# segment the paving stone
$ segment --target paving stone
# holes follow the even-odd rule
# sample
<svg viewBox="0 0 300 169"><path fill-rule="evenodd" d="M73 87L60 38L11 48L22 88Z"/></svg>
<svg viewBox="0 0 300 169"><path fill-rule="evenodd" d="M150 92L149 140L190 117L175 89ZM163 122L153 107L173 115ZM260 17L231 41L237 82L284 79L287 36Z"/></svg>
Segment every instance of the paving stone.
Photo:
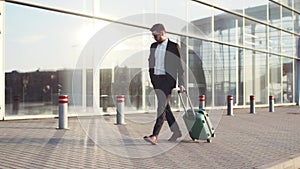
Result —
<svg viewBox="0 0 300 169"><path fill-rule="evenodd" d="M181 118L182 112L176 114L181 128L185 135L182 139L175 143L171 143L166 140L171 135L166 122L159 137L159 144L154 146L147 143L142 139L143 136L151 133L155 118L155 114L131 114L126 120L127 125L115 125L115 116L87 117L69 118L69 130L56 130L58 119L2 121L0 123L0 155L1 161L0 168L98 168L178 168L229 169L252 168L264 165L300 153L300 134L299 136L300 127L299 123L300 119L299 107L293 106L286 107L275 107L275 112L268 112L268 108L256 108L256 114L250 114L248 109L238 109L234 110L234 117L227 116L225 110L222 115L214 114L212 110L210 116L216 129L216 137L212 139L212 143L206 143L205 139L195 142L190 139L187 133L183 122Z"/></svg>

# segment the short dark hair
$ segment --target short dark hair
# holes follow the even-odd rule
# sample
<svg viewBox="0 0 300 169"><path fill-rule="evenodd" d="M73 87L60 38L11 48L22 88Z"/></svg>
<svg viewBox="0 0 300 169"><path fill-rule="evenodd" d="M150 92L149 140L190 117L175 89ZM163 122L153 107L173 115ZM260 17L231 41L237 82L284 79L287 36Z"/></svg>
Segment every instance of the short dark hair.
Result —
<svg viewBox="0 0 300 169"><path fill-rule="evenodd" d="M150 31L152 32L157 31L159 32L162 31L166 31L164 25L160 23L156 23L158 24L154 24L152 27L151 29L150 27Z"/></svg>

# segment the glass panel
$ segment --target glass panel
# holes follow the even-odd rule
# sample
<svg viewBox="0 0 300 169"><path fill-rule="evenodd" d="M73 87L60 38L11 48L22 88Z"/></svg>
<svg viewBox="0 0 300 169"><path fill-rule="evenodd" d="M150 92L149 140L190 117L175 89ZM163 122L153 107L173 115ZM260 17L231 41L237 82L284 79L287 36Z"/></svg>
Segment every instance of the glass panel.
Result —
<svg viewBox="0 0 300 169"><path fill-rule="evenodd" d="M188 85L189 93L196 99L192 100L192 101L194 105L199 105L198 98L199 95L205 95L206 105L207 107L212 106L212 76L213 78L212 71L212 44L209 42L197 39L191 38L189 38L188 59L189 64L188 67ZM186 51L186 45L182 45L182 51ZM186 58L185 53L183 53L184 58ZM186 40L181 40L184 41Z"/></svg>
<svg viewBox="0 0 300 169"><path fill-rule="evenodd" d="M255 94L255 51L249 50L245 50L245 84L245 97L246 99L245 101L248 105L249 103L249 96Z"/></svg>
<svg viewBox="0 0 300 169"><path fill-rule="evenodd" d="M267 1L265 0L250 0L252 1L245 0L244 3L245 16L246 15L247 15L254 18L259 19L257 20L267 21Z"/></svg>
<svg viewBox="0 0 300 169"><path fill-rule="evenodd" d="M234 15L216 10L215 9L214 22L214 36L215 40L226 42L234 44L240 42L239 38L241 34L240 26L241 28L242 26L242 18L240 18Z"/></svg>
<svg viewBox="0 0 300 169"><path fill-rule="evenodd" d="M285 32L282 32L282 40L281 51L284 55L293 56L294 54L295 38L294 40L293 35L290 34Z"/></svg>
<svg viewBox="0 0 300 169"><path fill-rule="evenodd" d="M17 0L17 1L29 3L39 5L56 8L60 9L65 10L82 13L87 14L93 14L94 9L93 8L93 0L71 0L73 1L67 0L53 0L49 1L33 0Z"/></svg>
<svg viewBox="0 0 300 169"><path fill-rule="evenodd" d="M264 104L267 103L267 84L266 67L267 69L266 60L266 54L265 54L250 50L245 50L245 63L247 63L245 66L245 78L246 82L245 86L246 92L245 90L246 103L249 104L250 100L250 95L254 95L255 97L256 103L260 104Z"/></svg>
<svg viewBox="0 0 300 169"><path fill-rule="evenodd" d="M139 109L148 110L152 110L156 109L155 94L149 77L148 70L148 60L150 49L150 44L154 41L150 33L139 34L123 39L112 46L102 59L99 65L100 69L100 96L103 104L100 105L102 108L104 103L103 99L107 94L108 100L108 106L113 105L117 95L125 95L125 107L126 111L133 111ZM144 32L144 30L136 28L129 27L122 25L116 25L115 30L121 30L125 28L136 30L132 32ZM177 37L167 34L170 39L176 42L178 41ZM175 104L173 99L172 105Z"/></svg>
<svg viewBox="0 0 300 169"><path fill-rule="evenodd" d="M294 30L297 34L298 33L300 32L300 25L299 27L300 23L300 22L299 18L300 20L300 15L296 13L294 13L295 16L294 17L295 21L294 19Z"/></svg>
<svg viewBox="0 0 300 169"><path fill-rule="evenodd" d="M232 0L225 0L227 1L221 0L211 0L213 4L214 4L219 7L223 7L222 8L231 10L235 12L240 13L242 14L243 12L243 4L245 0L238 0L240 1Z"/></svg>
<svg viewBox="0 0 300 169"><path fill-rule="evenodd" d="M268 92L267 88L268 84L267 75L267 59L266 54L258 52L257 51L255 55L254 75L255 79L254 88L255 93L254 91L255 100L257 104L266 104L268 100Z"/></svg>
<svg viewBox="0 0 300 169"><path fill-rule="evenodd" d="M300 11L300 0L294 0L294 9L298 11L299 13Z"/></svg>
<svg viewBox="0 0 300 169"><path fill-rule="evenodd" d="M205 41L201 41L200 46L200 53L199 55L202 61L203 69L206 81L206 101L206 105L209 106L213 106L212 103L212 90L213 86L212 82L213 78L212 69L213 64L212 63L212 43L210 42ZM196 51L198 50L194 50ZM197 53L199 52L195 52Z"/></svg>
<svg viewBox="0 0 300 169"><path fill-rule="evenodd" d="M283 103L292 103L294 98L293 95L294 91L293 80L294 82L293 75L293 59L287 58L283 58L283 65L282 69L283 74L282 78L283 84Z"/></svg>
<svg viewBox="0 0 300 169"><path fill-rule="evenodd" d="M192 28L189 28L189 32L191 32L191 34L199 37L210 38L212 37L212 8L209 7L197 2L191 1L189 1L188 12L190 13L188 14L189 18L188 19L190 23L196 27L196 29Z"/></svg>
<svg viewBox="0 0 300 169"><path fill-rule="evenodd" d="M282 29L284 29L292 32L293 30L294 25L293 20L293 15L292 11L291 11L288 9L283 7L282 10Z"/></svg>
<svg viewBox="0 0 300 169"><path fill-rule="evenodd" d="M111 0L107 1L99 0L98 4L94 4L96 9L97 7L98 9L97 15L100 17L103 17L111 19L118 19L134 15L139 15L147 13L154 13L154 1L144 0L132 0L125 3L121 0ZM144 22L142 16L140 21L134 20L136 21L132 20L129 22L139 22L141 25Z"/></svg>
<svg viewBox="0 0 300 169"><path fill-rule="evenodd" d="M155 1L156 3L156 8L157 8L155 12L159 14L164 14L173 16L182 20L186 20L186 9L187 4L185 0L166 0L162 1ZM172 8L168 7L171 5L169 4L172 4ZM148 0L144 0L146 1Z"/></svg>
<svg viewBox="0 0 300 169"><path fill-rule="evenodd" d="M270 24L274 25L275 26L280 28L281 26L280 10L280 6L272 2L269 2L269 20Z"/></svg>
<svg viewBox="0 0 300 169"><path fill-rule="evenodd" d="M292 8L293 4L293 0L281 0L282 2L281 3Z"/></svg>
<svg viewBox="0 0 300 169"><path fill-rule="evenodd" d="M215 75L214 73L215 97L215 105L218 106L224 106L226 105L226 101L227 95L233 95L235 99L236 97L236 70L237 48L231 47L227 45L219 44L215 44L215 48L214 52L215 54L214 67Z"/></svg>
<svg viewBox="0 0 300 169"><path fill-rule="evenodd" d="M267 46L266 37L266 26L258 23L247 20L246 19L245 26L245 38L244 43L246 47L251 47L249 48L257 49L266 50Z"/></svg>
<svg viewBox="0 0 300 169"><path fill-rule="evenodd" d="M92 20L68 15L15 5L7 3L6 6L6 39L5 62L6 82L5 86L6 98L6 115L25 115L48 114L57 114L57 100L58 94L69 94L69 103L73 105L72 84L72 76L81 51L88 37L93 33L93 29L88 29L89 33L84 29L86 25L92 23ZM71 108L69 113L75 113ZM30 24L27 23L30 19Z"/></svg>
<svg viewBox="0 0 300 169"><path fill-rule="evenodd" d="M195 106L199 104L198 97L201 95L205 95L206 99L206 105L210 107L211 101L211 89L207 89L209 84L211 88L211 76L209 73L211 72L211 67L208 68L209 65L211 65L211 48L210 43L201 40L189 38L189 47L187 50L185 44L182 48L183 52L184 51L188 50L188 72L187 70L188 78L188 87L189 93L191 98L195 98L191 100ZM186 58L185 54L184 53L184 58Z"/></svg>
<svg viewBox="0 0 300 169"><path fill-rule="evenodd" d="M273 53L280 53L281 47L281 42L280 38L281 40L280 32L279 30L271 28L269 28L269 51Z"/></svg>
<svg viewBox="0 0 300 169"><path fill-rule="evenodd" d="M275 103L281 103L281 97L282 99L281 90L281 59L279 56L271 55L270 56L269 61L269 65L270 71L269 69L270 75L270 80L269 85L270 87L269 92L270 90L270 95L274 96L275 100Z"/></svg>

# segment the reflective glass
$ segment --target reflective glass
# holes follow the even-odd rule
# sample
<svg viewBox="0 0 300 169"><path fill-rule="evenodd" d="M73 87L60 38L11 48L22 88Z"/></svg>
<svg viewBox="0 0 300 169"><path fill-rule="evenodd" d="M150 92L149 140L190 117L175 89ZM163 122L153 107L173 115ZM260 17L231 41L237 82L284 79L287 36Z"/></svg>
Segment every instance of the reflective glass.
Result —
<svg viewBox="0 0 300 169"><path fill-rule="evenodd" d="M115 20L118 19L134 15L141 15L141 16L140 20L131 20L128 22L140 23L138 24L143 25L146 21L143 20L143 14L148 13L153 13L155 12L154 5L155 7L154 1L150 0L136 0L126 1L126 3L123 2L125 1L119 0L111 0L107 1L99 0L97 4L94 4L94 8L98 10L96 14L97 16Z"/></svg>
<svg viewBox="0 0 300 169"><path fill-rule="evenodd" d="M292 32L293 30L294 25L293 20L293 15L292 11L291 11L288 9L283 7L282 10L282 29L284 29Z"/></svg>
<svg viewBox="0 0 300 169"><path fill-rule="evenodd" d="M198 2L190 1L189 1L188 5L188 9L189 15L188 13L189 18L188 19L191 24L196 26L197 28L198 29L190 28L189 28L192 35L194 35L198 37L209 38L213 37L212 36L212 8L206 6Z"/></svg>
<svg viewBox="0 0 300 169"><path fill-rule="evenodd" d="M86 42L88 37L90 37L93 30L91 29L87 32L85 28L87 24L92 23L92 20L74 16L26 7L10 4L6 4L6 41L5 60L6 84L5 88L6 98L6 115L25 115L48 114L57 114L57 104L58 94L68 94L71 105L73 100L72 91L72 76L81 51ZM71 108L70 113L75 113ZM30 24L28 24L28 18L30 18Z"/></svg>
<svg viewBox="0 0 300 169"><path fill-rule="evenodd" d="M214 82L215 92L214 90L215 98L215 105L218 106L225 106L226 100L227 95L233 95L235 99L236 97L236 80L237 76L236 72L237 64L237 48L231 47L227 45L219 44L215 44L214 47L215 58L214 61Z"/></svg>
<svg viewBox="0 0 300 169"><path fill-rule="evenodd" d="M48 1L34 0L16 0L16 1L28 3L38 5L55 8L70 11L75 12L92 15L94 12L94 10L93 6L98 0L71 0L73 1L67 0L52 0Z"/></svg>
<svg viewBox="0 0 300 169"><path fill-rule="evenodd" d="M267 69L266 62L266 54L261 53L250 50L245 50L245 62L247 63L245 66L245 79L246 81L245 86L246 92L245 90L246 103L249 104L251 95L254 95L256 103L261 104L265 104L267 100L267 82L266 67Z"/></svg>
<svg viewBox="0 0 300 169"><path fill-rule="evenodd" d="M267 75L267 58L265 53L256 52L255 55L255 59L254 64L255 62L254 73L255 78L254 83L254 93L255 99L257 104L266 104L268 100L268 92L267 88L268 84Z"/></svg>
<svg viewBox="0 0 300 169"><path fill-rule="evenodd" d="M255 51L249 50L245 50L245 64L246 62L244 69L245 67L245 94L246 100L245 100L248 105L249 103L249 96L255 94L255 60Z"/></svg>
<svg viewBox="0 0 300 169"><path fill-rule="evenodd" d="M205 77L206 85L206 105L208 106L212 106L212 100L213 94L212 96L213 85L215 85L211 82L213 82L213 71L212 73L213 67L213 59L212 61L213 52L212 43L210 42L205 41L201 41L200 48L200 54L202 62Z"/></svg>
<svg viewBox="0 0 300 169"><path fill-rule="evenodd" d="M188 80L189 92L192 97L195 98L193 101L196 106L198 103L198 96L203 95L205 95L206 99L206 105L209 106L211 105L211 50L211 44L205 41L191 38L189 38L189 47L187 50L185 45L182 48L183 51L188 50L188 55L187 57L185 53L183 57L188 59L188 70L187 72L188 76Z"/></svg>
<svg viewBox="0 0 300 169"><path fill-rule="evenodd" d="M281 20L280 15L281 17L280 7L279 5L272 2L269 2L269 20L270 24L274 25L275 26L280 28L281 26Z"/></svg>
<svg viewBox="0 0 300 169"><path fill-rule="evenodd" d="M300 32L300 28L299 23L300 25L300 15L296 13L294 13L294 32L299 33Z"/></svg>
<svg viewBox="0 0 300 169"><path fill-rule="evenodd" d="M288 33L284 32L282 32L282 39L281 50L282 54L290 56L294 56L295 52L294 53L295 49L295 41L294 36Z"/></svg>
<svg viewBox="0 0 300 169"><path fill-rule="evenodd" d="M292 8L293 6L293 1L295 0L281 0L281 3L287 6Z"/></svg>
<svg viewBox="0 0 300 169"><path fill-rule="evenodd" d="M294 0L294 9L298 11L299 13L300 11L300 0Z"/></svg>
<svg viewBox="0 0 300 169"><path fill-rule="evenodd" d="M266 36L267 33L266 26L252 21L246 20L245 21L245 28L244 45L250 48L257 49L266 50L267 47Z"/></svg>
<svg viewBox="0 0 300 169"><path fill-rule="evenodd" d="M242 14L243 12L243 5L245 0L238 0L240 1L232 0L225 0L227 1L221 0L211 0L212 4L213 4L219 7L226 9L231 10L235 12L240 13Z"/></svg>
<svg viewBox="0 0 300 169"><path fill-rule="evenodd" d="M240 42L241 30L240 28L242 27L242 18L236 16L225 12L221 12L217 10L215 10L214 21L214 39L219 41L226 42L234 44Z"/></svg>
<svg viewBox="0 0 300 169"><path fill-rule="evenodd" d="M108 101L107 105L113 105L115 102L110 102L116 99L117 95L125 95L125 105L126 111L133 111L138 109L149 110L154 110L156 105L155 98L155 94L149 77L148 70L148 60L150 49L151 42L155 42L150 33L144 34L138 34L134 36L128 37L122 40L115 43L103 57L99 65L100 69L100 101L103 105L107 96ZM178 42L180 39L174 35L166 34L172 41ZM121 27L126 27L126 29L131 29L131 28L123 25L119 25L120 27L115 27L116 30L122 30ZM144 31L137 28L132 28L136 32ZM174 100L171 105L175 105Z"/></svg>
<svg viewBox="0 0 300 169"><path fill-rule="evenodd" d="M266 21L267 21L267 1L265 0L245 0L244 3L244 7L245 15L252 17L259 20Z"/></svg>
<svg viewBox="0 0 300 169"><path fill-rule="evenodd" d="M269 51L273 53L280 53L281 47L280 48L281 42L281 34L279 30L278 29L270 28L269 29Z"/></svg>
<svg viewBox="0 0 300 169"><path fill-rule="evenodd" d="M281 93L281 57L273 55L270 55L269 60L269 70L270 76L269 74L270 79L269 86L270 95L273 96L274 96L275 102L276 103L281 103L282 94Z"/></svg>
<svg viewBox="0 0 300 169"><path fill-rule="evenodd" d="M170 15L182 20L186 20L186 13L187 5L186 0L166 0L162 1L155 1L156 9L155 8L155 13L162 14ZM170 8L170 4L172 4L172 8ZM148 0L144 0L146 1Z"/></svg>
<svg viewBox="0 0 300 169"><path fill-rule="evenodd" d="M293 95L294 91L293 80L294 79L293 74L293 59L287 58L283 58L282 74L283 92L283 103L292 103L294 101L294 97Z"/></svg>

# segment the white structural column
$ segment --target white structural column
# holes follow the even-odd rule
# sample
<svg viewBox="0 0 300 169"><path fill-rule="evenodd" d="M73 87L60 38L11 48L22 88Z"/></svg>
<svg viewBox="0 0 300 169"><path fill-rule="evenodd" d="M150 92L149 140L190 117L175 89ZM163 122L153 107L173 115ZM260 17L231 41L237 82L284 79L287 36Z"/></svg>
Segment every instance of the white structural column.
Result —
<svg viewBox="0 0 300 169"><path fill-rule="evenodd" d="M5 47L4 40L5 36L4 38L5 18L5 3L4 1L0 1L0 74L1 72L0 79L0 91L1 89L0 96L0 120L3 120L4 116L5 108L5 84L4 80L5 75L4 64L4 56L5 52L4 51Z"/></svg>

